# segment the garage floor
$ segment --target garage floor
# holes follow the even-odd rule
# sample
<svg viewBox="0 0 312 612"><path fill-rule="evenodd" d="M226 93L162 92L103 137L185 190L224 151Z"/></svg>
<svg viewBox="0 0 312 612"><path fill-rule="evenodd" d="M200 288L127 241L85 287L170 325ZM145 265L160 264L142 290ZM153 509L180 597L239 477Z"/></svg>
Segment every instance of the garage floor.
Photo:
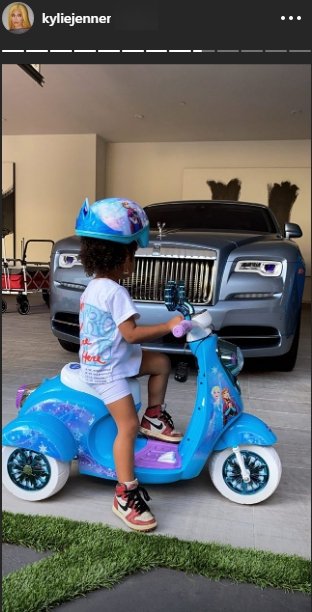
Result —
<svg viewBox="0 0 312 612"><path fill-rule="evenodd" d="M159 534L165 534L187 540L212 541L245 547L310 557L310 425L311 421L310 390L311 359L310 352L310 307L304 306L298 360L295 370L291 373L251 371L246 370L239 376L246 410L265 420L278 436L277 448L283 467L281 482L275 494L264 503L253 506L241 506L228 501L219 494L211 483L207 469L196 479L165 486L149 486L148 491L152 498L151 506L157 517ZM31 311L26 317L17 313L14 299L8 295L8 310L2 317L3 339L3 425L16 415L15 402L16 390L21 384L39 382L43 378L55 375L66 362L76 360L76 356L63 350L50 332L48 309L39 296L30 295ZM3 509L19 513L62 516L73 519L107 523L112 526L127 529L111 511L114 482L78 475L73 464L71 478L59 493L46 501L30 503L18 499L3 489ZM172 372L167 395L168 411L173 415L177 429L185 429L191 413L195 390L195 371L190 371L187 383L175 382ZM142 392L143 406L146 396L146 380L142 378Z"/></svg>

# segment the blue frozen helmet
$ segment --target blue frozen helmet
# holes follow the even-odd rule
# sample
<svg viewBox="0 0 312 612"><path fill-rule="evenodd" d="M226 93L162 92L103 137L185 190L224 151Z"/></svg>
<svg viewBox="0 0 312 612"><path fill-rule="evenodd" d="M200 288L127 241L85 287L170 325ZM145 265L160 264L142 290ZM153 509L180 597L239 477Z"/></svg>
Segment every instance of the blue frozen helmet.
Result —
<svg viewBox="0 0 312 612"><path fill-rule="evenodd" d="M86 237L103 239L126 244L136 241L140 247L147 247L149 240L149 222L146 214L142 208L134 201L122 198L109 198L97 201L90 206L87 197L80 210L76 220L75 231L76 235Z"/></svg>

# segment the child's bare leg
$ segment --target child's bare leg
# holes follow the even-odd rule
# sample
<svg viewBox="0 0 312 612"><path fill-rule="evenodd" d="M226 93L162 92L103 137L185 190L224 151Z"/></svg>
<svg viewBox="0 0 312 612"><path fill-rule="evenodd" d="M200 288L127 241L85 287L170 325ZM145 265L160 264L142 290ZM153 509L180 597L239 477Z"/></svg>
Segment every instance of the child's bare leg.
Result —
<svg viewBox="0 0 312 612"><path fill-rule="evenodd" d="M129 482L134 480L134 444L138 431L139 423L133 400L132 395L128 395L120 399L107 405L108 409L112 416L116 424L118 429L113 448L114 458L118 481L122 483Z"/></svg>
<svg viewBox="0 0 312 612"><path fill-rule="evenodd" d="M134 478L134 444L138 431L139 422L135 408L132 395L127 395L121 399L106 405L110 412L116 423L118 430L113 449L116 470L118 481L116 488L112 509L115 514L125 522L127 526L134 530L143 532L153 530L157 526L157 522L145 500L149 501L149 497L146 490L139 486L138 480ZM141 491L143 494L143 499L141 496Z"/></svg>
<svg viewBox="0 0 312 612"><path fill-rule="evenodd" d="M184 436L179 432L175 431L173 422L171 417L165 410L165 396L169 377L171 370L171 361L167 355L159 352L153 352L143 351L141 366L139 376L149 375L148 386L148 406L142 418L140 429L141 433L149 437L160 439L165 441L180 442Z"/></svg>
<svg viewBox="0 0 312 612"><path fill-rule="evenodd" d="M171 370L171 362L169 358L166 354L159 352L151 352L142 350L142 359L139 376L149 375L148 388L148 406L162 405L164 403L169 377Z"/></svg>

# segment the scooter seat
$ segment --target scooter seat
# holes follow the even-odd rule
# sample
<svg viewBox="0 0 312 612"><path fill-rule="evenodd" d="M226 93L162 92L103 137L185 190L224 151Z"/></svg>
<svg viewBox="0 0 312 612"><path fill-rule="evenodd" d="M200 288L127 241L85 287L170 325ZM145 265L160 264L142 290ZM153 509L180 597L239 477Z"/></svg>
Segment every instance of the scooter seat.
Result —
<svg viewBox="0 0 312 612"><path fill-rule="evenodd" d="M85 382L80 378L80 364L76 362L70 362L63 367L60 374L60 378L62 383L72 389L89 394L102 400L101 396L94 390L92 386ZM137 378L127 378L134 401L135 407L141 404L140 384Z"/></svg>

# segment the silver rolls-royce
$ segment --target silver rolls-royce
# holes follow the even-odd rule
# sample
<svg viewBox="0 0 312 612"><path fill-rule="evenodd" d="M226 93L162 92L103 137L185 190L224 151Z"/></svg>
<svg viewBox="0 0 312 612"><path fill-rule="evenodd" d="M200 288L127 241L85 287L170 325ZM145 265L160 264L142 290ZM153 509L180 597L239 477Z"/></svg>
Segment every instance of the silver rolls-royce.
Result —
<svg viewBox="0 0 312 612"><path fill-rule="evenodd" d="M132 277L123 282L134 300L141 316L139 322L144 325L160 322L173 315L166 310L164 302L164 287L169 280L185 281L186 293L196 312L208 307L217 334L222 338L237 344L246 358L270 358L274 369L291 370L295 364L298 346L301 306L305 274L305 264L297 244L293 239L302 236L301 228L296 223L287 223L281 228L271 210L265 205L245 202L192 200L157 203L145 207L151 229L149 246L136 252L136 266ZM52 332L58 339L62 347L68 350L77 350L79 343L78 313L80 296L90 279L85 275L79 259L79 237L71 236L55 243L52 252L50 275L50 307ZM185 338L177 339L170 334L158 341L145 344L144 348L183 355L189 352L185 344Z"/></svg>

